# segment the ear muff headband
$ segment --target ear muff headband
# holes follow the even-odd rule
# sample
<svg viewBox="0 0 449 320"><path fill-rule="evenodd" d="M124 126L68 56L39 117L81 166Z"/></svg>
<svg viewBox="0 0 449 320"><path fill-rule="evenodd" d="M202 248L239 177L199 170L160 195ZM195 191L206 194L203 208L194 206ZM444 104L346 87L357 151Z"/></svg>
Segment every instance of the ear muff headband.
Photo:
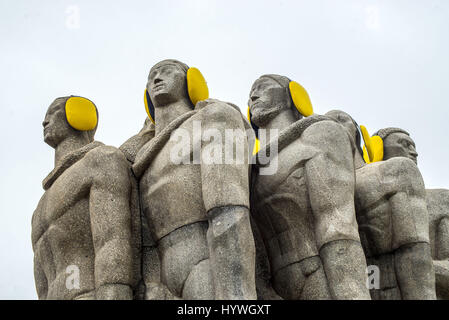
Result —
<svg viewBox="0 0 449 320"><path fill-rule="evenodd" d="M148 116L153 123L155 122L154 119L154 106L152 103L148 92L147 89L145 89L144 96L145 109L147 113Z"/></svg>
<svg viewBox="0 0 449 320"><path fill-rule="evenodd" d="M313 115L313 109L311 101L309 96L306 90L298 83L294 81L290 81L289 86L289 90L292 101L294 105L299 112L301 114L305 117L307 117Z"/></svg>
<svg viewBox="0 0 449 320"><path fill-rule="evenodd" d="M207 84L204 77L201 72L196 68L192 67L187 70L186 78L187 84L187 92L189 96L191 103L195 106L197 102L205 100L209 98L209 92ZM155 124L155 112L153 103L151 101L150 96L147 89L145 89L144 99L146 111L151 121Z"/></svg>
<svg viewBox="0 0 449 320"><path fill-rule="evenodd" d="M98 121L96 108L93 102L86 98L73 96L66 100L65 106L66 118L71 127L77 130L84 131L89 131L95 128Z"/></svg>
<svg viewBox="0 0 449 320"><path fill-rule="evenodd" d="M366 163L372 163L384 160L383 159L383 141L380 136L376 136L370 137L370 136L365 126L361 125L360 128L364 142L363 151L363 157Z"/></svg>

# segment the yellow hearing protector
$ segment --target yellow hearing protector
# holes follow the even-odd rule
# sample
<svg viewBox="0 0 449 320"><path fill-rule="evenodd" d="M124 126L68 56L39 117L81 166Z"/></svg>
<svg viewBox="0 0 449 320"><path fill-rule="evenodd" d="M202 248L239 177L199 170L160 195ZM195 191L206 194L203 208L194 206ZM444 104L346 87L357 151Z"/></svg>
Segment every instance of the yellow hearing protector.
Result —
<svg viewBox="0 0 449 320"><path fill-rule="evenodd" d="M96 127L98 120L96 107L93 102L86 98L76 96L72 96L65 102L65 108L66 118L71 127L77 130L84 131L88 131L93 129Z"/></svg>
<svg viewBox="0 0 449 320"><path fill-rule="evenodd" d="M294 106L295 106L299 113L305 117L313 115L313 107L309 96L305 88L301 86L298 82L290 80L289 85L289 93ZM247 118L250 123L256 134L256 139L253 151L253 155L257 154L260 148L260 142L258 138L258 128L255 124L251 122L251 113L248 105L247 112Z"/></svg>
<svg viewBox="0 0 449 320"><path fill-rule="evenodd" d="M192 67L187 70L186 78L187 80L187 89L190 100L194 107L197 102L205 100L209 98L209 92L207 84L201 72L196 68ZM155 121L155 112L153 103L151 101L149 93L147 89L145 89L144 98L145 108L148 115L150 119L154 124Z"/></svg>
<svg viewBox="0 0 449 320"><path fill-rule="evenodd" d="M310 98L307 92L304 87L303 87L298 83L294 81L290 81L289 86L289 90L292 101L294 105L297 109L299 113L305 117L307 117L313 115L313 109Z"/></svg>
<svg viewBox="0 0 449 320"><path fill-rule="evenodd" d="M383 159L383 141L380 136L376 136L370 137L370 136L365 126L361 125L360 127L362 135L364 141L363 152L363 157L366 163L372 163L384 160Z"/></svg>

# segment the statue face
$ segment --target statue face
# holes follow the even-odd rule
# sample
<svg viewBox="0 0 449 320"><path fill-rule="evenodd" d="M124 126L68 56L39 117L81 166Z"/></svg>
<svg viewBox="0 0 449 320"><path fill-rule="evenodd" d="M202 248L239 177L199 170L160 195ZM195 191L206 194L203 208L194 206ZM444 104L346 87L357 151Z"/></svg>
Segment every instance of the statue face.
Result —
<svg viewBox="0 0 449 320"><path fill-rule="evenodd" d="M353 138L355 142L357 139L357 133L358 129L355 125L353 120L351 116L344 112L339 110L333 110L326 113L327 116L331 117L344 126Z"/></svg>
<svg viewBox="0 0 449 320"><path fill-rule="evenodd" d="M60 99L56 99L50 106L48 109L42 124L44 128L43 131L44 137L44 141L49 145L55 149L59 143L65 139L71 134L73 134L73 130L68 123L66 119L65 109L64 106L65 100Z"/></svg>
<svg viewBox="0 0 449 320"><path fill-rule="evenodd" d="M186 76L185 72L175 65L166 64L151 70L148 78L147 87L150 97L155 107L166 105L187 98L186 81Z"/></svg>
<svg viewBox="0 0 449 320"><path fill-rule="evenodd" d="M399 132L394 133L390 134L384 139L384 159L389 159L395 157L404 157L408 158L412 160L417 164L417 158L418 154L416 151L416 147L414 141L407 134Z"/></svg>
<svg viewBox="0 0 449 320"><path fill-rule="evenodd" d="M291 104L289 95L286 89L282 87L279 83L270 78L262 77L255 82L251 88L250 97L248 104L250 108L251 116L251 121L259 127L262 128L271 120L283 109L290 108Z"/></svg>

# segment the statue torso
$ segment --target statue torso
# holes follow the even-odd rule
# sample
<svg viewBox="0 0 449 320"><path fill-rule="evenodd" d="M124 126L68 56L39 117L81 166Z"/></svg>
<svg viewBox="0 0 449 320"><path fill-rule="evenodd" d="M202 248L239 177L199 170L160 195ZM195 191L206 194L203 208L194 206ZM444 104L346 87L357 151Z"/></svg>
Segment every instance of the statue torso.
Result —
<svg viewBox="0 0 449 320"><path fill-rule="evenodd" d="M403 193L410 197L424 198L424 185L420 173L413 161L405 158L393 158L388 160L370 164L356 170L356 189L355 200L357 216L362 244L371 251L366 255L373 255L387 253L408 241L428 241L428 225L425 217L419 217L423 212L410 212L409 217L402 218L389 199L396 194Z"/></svg>
<svg viewBox="0 0 449 320"><path fill-rule="evenodd" d="M255 175L253 183L253 191L252 210L254 218L257 222L267 247L273 269L273 272L292 263L301 261L306 258L318 255L314 232L313 213L310 205L305 168L307 161L319 153L318 149L310 146L299 137L282 149L271 162L277 161L278 168L274 175Z"/></svg>
<svg viewBox="0 0 449 320"><path fill-rule="evenodd" d="M63 172L43 195L33 215L32 230L32 240L36 258L41 265L48 280L48 292L47 299L71 299L95 289L94 278L94 253L92 239L89 209L89 193L92 180L89 171L89 158L84 157ZM66 288L66 280L69 275L66 268L71 265L76 265L80 272L80 290L74 289L70 290Z"/></svg>
<svg viewBox="0 0 449 320"><path fill-rule="evenodd" d="M171 160L170 155L175 145L180 143L169 139L165 144L158 152L143 175L140 181L140 190L142 202L142 210L147 218L151 232L156 241L160 239L176 229L188 224L201 221L207 221L205 209L202 196L202 188L201 165L192 163L192 151L189 155L189 164L176 164ZM196 119L194 115L181 124L180 129L186 129L191 135L192 127L192 121ZM189 150L192 150L192 140L190 140Z"/></svg>

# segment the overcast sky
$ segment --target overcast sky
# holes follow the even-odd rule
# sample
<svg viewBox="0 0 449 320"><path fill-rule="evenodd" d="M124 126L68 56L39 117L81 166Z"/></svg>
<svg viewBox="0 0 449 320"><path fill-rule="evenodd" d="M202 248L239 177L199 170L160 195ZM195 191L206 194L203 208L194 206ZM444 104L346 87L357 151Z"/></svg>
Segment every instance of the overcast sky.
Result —
<svg viewBox="0 0 449 320"><path fill-rule="evenodd" d="M245 110L251 85L262 74L275 73L287 76L301 83L308 91L317 114L337 108L345 110L372 133L381 127L396 126L408 130L417 144L419 166L427 187L449 187L448 142L449 95L449 0L409 0L363 1L359 0L257 1L76 1L0 1L0 88L0 106L3 117L0 164L2 169L0 188L0 299L35 299L31 239L31 216L43 192L41 181L52 170L54 153L43 141L41 124L49 104L57 97L73 94L87 97L94 101L99 109L99 124L96 139L110 145L118 146L141 128L146 115L143 102L143 92L150 67L161 59L174 58L200 69L208 82L211 97L235 103Z"/></svg>

